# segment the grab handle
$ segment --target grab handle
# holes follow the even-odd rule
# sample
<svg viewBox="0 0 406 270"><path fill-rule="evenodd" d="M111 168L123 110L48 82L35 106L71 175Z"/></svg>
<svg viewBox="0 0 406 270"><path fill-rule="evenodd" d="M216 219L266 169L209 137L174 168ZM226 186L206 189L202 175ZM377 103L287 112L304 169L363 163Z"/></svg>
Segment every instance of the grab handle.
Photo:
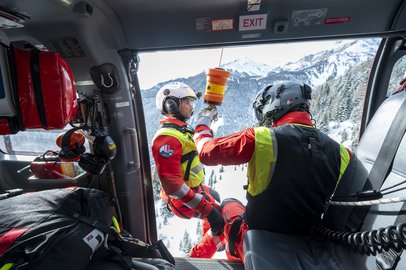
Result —
<svg viewBox="0 0 406 270"><path fill-rule="evenodd" d="M138 137L137 130L134 128L126 127L124 130L124 134L125 136L129 136L131 145L131 148L132 160L129 160L127 164L130 167L134 168L139 168L140 166L139 156Z"/></svg>

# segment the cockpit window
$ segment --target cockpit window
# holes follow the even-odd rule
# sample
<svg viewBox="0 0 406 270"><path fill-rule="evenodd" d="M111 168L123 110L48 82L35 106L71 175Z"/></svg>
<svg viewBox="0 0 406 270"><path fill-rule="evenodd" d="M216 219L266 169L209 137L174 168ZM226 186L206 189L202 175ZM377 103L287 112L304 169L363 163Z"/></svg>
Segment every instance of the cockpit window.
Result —
<svg viewBox="0 0 406 270"><path fill-rule="evenodd" d="M6 135L0 136L0 150L5 153L12 154L35 155L42 154L49 150L58 150L59 148L56 144L56 139L59 135L67 130L54 130L50 131L42 130L27 130L13 135Z"/></svg>
<svg viewBox="0 0 406 270"><path fill-rule="evenodd" d="M388 89L387 96L389 96L398 91L405 89L406 83L406 68L405 70L406 62L406 56L402 56L396 63L392 71Z"/></svg>

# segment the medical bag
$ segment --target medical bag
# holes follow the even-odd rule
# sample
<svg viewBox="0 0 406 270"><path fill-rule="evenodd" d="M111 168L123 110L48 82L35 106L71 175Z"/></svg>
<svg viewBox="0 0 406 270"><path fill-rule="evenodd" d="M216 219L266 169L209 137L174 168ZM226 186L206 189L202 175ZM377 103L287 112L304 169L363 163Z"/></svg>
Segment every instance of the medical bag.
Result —
<svg viewBox="0 0 406 270"><path fill-rule="evenodd" d="M70 68L67 63L59 54L46 51L41 51L35 47L22 49L13 46L9 47L2 44L0 58L1 63L0 66L2 73L2 86L0 86L0 103L2 100L1 92L4 92L3 103L8 104L13 103L13 106L5 111L0 111L0 134L12 134L27 129L35 129L40 128L48 130L53 129L62 129L75 117L78 110L78 105L73 76Z"/></svg>
<svg viewBox="0 0 406 270"><path fill-rule="evenodd" d="M37 157L30 163L29 168L35 178L44 179L72 178L75 177L83 172L80 168L77 162L67 161L63 161L56 152L52 151L47 151L47 152Z"/></svg>
<svg viewBox="0 0 406 270"><path fill-rule="evenodd" d="M101 190L86 188L74 187L61 189L53 189L36 192L31 192L11 197L7 196L0 202L0 269L28 269L32 270L55 269L61 270L108 269L132 269L149 270L153 269L168 270L174 270L175 260L161 240L151 245L134 238L126 232L121 230L119 224L114 224L109 195Z"/></svg>

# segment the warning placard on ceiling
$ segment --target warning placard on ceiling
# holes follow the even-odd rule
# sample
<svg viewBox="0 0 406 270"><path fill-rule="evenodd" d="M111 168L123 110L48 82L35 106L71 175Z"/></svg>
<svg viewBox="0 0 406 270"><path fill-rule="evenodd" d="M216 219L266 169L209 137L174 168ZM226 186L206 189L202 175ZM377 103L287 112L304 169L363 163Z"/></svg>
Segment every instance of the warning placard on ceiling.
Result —
<svg viewBox="0 0 406 270"><path fill-rule="evenodd" d="M261 0L247 0L247 11L258 11L260 10Z"/></svg>
<svg viewBox="0 0 406 270"><path fill-rule="evenodd" d="M233 24L234 20L232 19L215 19L217 20L212 20L212 31L233 30Z"/></svg>
<svg viewBox="0 0 406 270"><path fill-rule="evenodd" d="M258 30L262 30L266 29L267 21L267 14L258 14L254 15L244 15L239 17L239 31L247 31Z"/></svg>
<svg viewBox="0 0 406 270"><path fill-rule="evenodd" d="M322 9L301 10L295 10L292 12L291 23L292 21L292 26L302 26L319 25L323 24L328 10L327 8L320 8Z"/></svg>

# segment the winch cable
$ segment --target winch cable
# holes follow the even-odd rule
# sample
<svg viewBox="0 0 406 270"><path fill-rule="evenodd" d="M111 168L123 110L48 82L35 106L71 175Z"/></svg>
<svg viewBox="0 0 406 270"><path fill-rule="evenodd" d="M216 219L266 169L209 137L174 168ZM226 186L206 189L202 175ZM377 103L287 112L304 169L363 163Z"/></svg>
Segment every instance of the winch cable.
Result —
<svg viewBox="0 0 406 270"><path fill-rule="evenodd" d="M362 254L371 255L376 255L384 250L385 251L392 249L396 251L400 251L406 247L406 223L401 223L397 225L392 225L375 230L358 232L353 233L349 232L343 232L327 228L321 224L313 228L313 233L315 233L330 241L347 246L354 250Z"/></svg>
<svg viewBox="0 0 406 270"><path fill-rule="evenodd" d="M327 205L342 206L369 206L381 204L386 204L404 202L406 201L406 196L399 196L401 197L388 198L384 198L372 200L354 201L330 201L326 202Z"/></svg>

